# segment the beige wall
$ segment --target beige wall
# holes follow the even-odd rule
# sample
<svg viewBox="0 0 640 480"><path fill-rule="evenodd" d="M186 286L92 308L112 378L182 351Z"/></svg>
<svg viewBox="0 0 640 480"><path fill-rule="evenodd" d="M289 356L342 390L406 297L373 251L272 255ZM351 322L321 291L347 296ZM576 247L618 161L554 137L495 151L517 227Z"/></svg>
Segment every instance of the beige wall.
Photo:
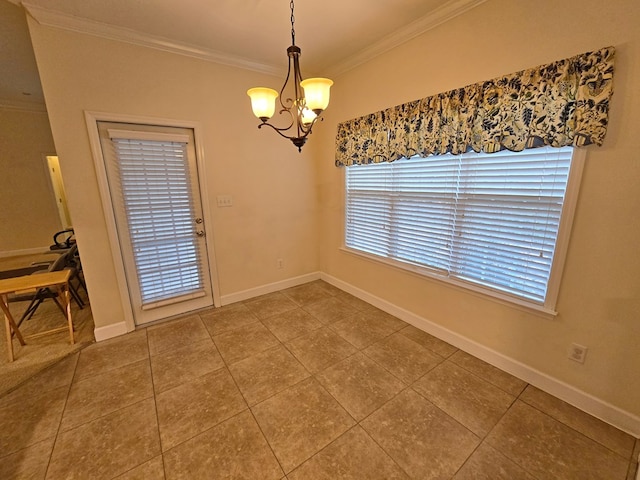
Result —
<svg viewBox="0 0 640 480"><path fill-rule="evenodd" d="M0 108L0 206L0 254L41 247L47 247L52 244L53 234L62 229L46 164L45 156L56 153L46 112L26 111Z"/></svg>
<svg viewBox="0 0 640 480"><path fill-rule="evenodd" d="M218 287L223 296L297 276L317 271L318 259L315 225L317 216L315 197L313 165L306 156L271 132L259 131L245 90L260 83L278 88L281 79L137 46L41 26L29 18L30 29L58 153L71 167L63 172L88 285L96 327L103 327L123 321L123 314L84 116L84 110L199 122L202 128L208 198L204 199L211 207L214 236L208 239L215 248L219 278ZM233 207L217 208L215 198L221 194L233 196ZM276 258L284 259L284 269L276 269Z"/></svg>
<svg viewBox="0 0 640 480"><path fill-rule="evenodd" d="M244 90L261 82L278 88L280 79L125 44L45 27L29 22L58 152L71 168L63 171L86 272L97 326L111 325L123 318L83 113L87 110L199 121L203 127L209 201L212 210L221 294L226 295L320 269L330 275L425 318L445 328L636 415L640 415L640 384L637 380L640 363L640 297L640 222L636 221L640 210L640 166L634 141L640 120L640 18L638 0L622 0L606 3L594 0L535 1L490 0L473 10L335 79L331 105L302 156L273 133L257 131ZM343 171L333 166L334 137L337 122L379 109L609 45L617 46L615 87L609 132L603 147L589 150L555 319L538 316L342 252L343 232ZM590 347L585 365L569 361L565 354L571 341ZM215 195L232 194L233 208L215 208ZM285 258L286 268L278 271L274 266L278 257Z"/></svg>
<svg viewBox="0 0 640 480"><path fill-rule="evenodd" d="M636 415L640 415L640 220L640 166L637 143L640 109L640 3L636 0L601 2L597 0L535 1L490 0L469 12L335 79L335 86L316 154L321 208L321 270L467 338ZM340 251L343 240L343 170L333 167L333 139L337 122L430 95L610 45L616 46L615 92L612 100L609 130L603 147L589 148L557 308L559 316L548 319ZM572 341L589 347L586 364L582 365L566 359L568 348Z"/></svg>

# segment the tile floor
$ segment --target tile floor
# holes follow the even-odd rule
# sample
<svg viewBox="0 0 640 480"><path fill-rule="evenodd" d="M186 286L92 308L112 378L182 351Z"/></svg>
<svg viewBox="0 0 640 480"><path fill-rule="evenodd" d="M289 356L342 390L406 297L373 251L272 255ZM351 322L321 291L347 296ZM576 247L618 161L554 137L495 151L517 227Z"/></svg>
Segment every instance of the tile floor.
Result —
<svg viewBox="0 0 640 480"><path fill-rule="evenodd" d="M492 480L573 479L633 480L640 442L521 381L321 281L317 281L233 305L184 317L90 346L41 373L0 400L0 479L291 479L488 479Z"/></svg>

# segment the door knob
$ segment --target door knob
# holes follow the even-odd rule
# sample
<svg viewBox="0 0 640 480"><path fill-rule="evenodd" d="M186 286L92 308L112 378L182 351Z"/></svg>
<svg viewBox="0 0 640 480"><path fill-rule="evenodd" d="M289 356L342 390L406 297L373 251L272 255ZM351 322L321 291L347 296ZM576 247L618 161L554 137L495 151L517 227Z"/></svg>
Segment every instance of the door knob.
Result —
<svg viewBox="0 0 640 480"><path fill-rule="evenodd" d="M204 237L205 236L205 232L201 230L197 230L199 231L196 231L196 235L200 237Z"/></svg>

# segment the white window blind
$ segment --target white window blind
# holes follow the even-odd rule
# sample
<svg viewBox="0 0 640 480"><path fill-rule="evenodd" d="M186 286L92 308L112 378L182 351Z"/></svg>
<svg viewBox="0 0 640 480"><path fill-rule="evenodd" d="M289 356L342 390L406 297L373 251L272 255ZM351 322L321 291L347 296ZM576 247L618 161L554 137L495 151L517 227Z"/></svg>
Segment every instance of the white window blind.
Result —
<svg viewBox="0 0 640 480"><path fill-rule="evenodd" d="M135 138L125 138L132 136L131 132L109 131L115 152L116 165L139 284L143 308L162 304L168 299L202 294L204 290L200 259L201 255L200 245L195 234L195 214L187 153L187 136L134 132Z"/></svg>
<svg viewBox="0 0 640 480"><path fill-rule="evenodd" d="M346 214L345 245L353 249L430 269L435 273L454 279L472 283L543 305L552 266L573 151L572 147L555 148L545 147L515 152L505 151L489 154L472 152L456 156L450 154L420 158L402 159L396 162L347 167L346 172Z"/></svg>

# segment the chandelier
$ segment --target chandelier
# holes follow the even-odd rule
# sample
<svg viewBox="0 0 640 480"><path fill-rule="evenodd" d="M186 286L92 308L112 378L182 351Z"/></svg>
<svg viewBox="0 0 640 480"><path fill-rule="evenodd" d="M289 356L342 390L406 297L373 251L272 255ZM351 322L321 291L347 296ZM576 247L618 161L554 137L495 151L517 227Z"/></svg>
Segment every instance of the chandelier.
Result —
<svg viewBox="0 0 640 480"><path fill-rule="evenodd" d="M253 114L263 122L258 127L269 126L281 136L290 140L300 151L305 143L321 113L327 108L329 102L330 88L334 83L328 78L310 78L303 81L298 60L302 51L295 45L294 12L294 1L290 0L291 16L291 31L292 45L287 49L288 61L288 69L286 78L279 95L277 91L270 88L262 87L251 88L246 92L250 96ZM276 105L276 98L278 98L281 107L279 114L289 114L288 125L284 127L277 127L267 122L275 113Z"/></svg>

